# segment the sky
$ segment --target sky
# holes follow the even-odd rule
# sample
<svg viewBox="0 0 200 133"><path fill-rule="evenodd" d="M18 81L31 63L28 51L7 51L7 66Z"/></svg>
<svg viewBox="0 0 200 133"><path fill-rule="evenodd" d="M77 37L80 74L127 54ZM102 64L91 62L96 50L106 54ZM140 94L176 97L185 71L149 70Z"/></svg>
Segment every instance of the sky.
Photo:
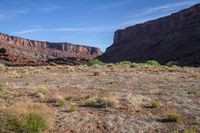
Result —
<svg viewBox="0 0 200 133"><path fill-rule="evenodd" d="M83 45L98 47L103 51L112 44L113 40L114 33L116 30L125 28L125 27L134 25L138 23L142 23L147 21L171 14L171 13L179 11L185 8L190 7L195 4L200 3L200 0L0 0L0 32L5 33L11 35L18 36L30 39L36 40L56 42L68 42Z"/></svg>

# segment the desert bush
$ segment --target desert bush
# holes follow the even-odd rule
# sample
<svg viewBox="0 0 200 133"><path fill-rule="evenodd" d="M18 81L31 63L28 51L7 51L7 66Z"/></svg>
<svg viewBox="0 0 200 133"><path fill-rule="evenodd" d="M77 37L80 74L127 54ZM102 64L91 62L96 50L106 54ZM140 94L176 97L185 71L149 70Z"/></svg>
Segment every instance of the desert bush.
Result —
<svg viewBox="0 0 200 133"><path fill-rule="evenodd" d="M43 118L37 115L31 114L27 114L29 115L26 115L21 118L13 117L15 118L8 119L7 124L6 122L6 127L11 130L17 133L38 133L45 129L46 129L46 124Z"/></svg>
<svg viewBox="0 0 200 133"><path fill-rule="evenodd" d="M69 112L73 112L77 110L77 106L75 105L71 105L69 108Z"/></svg>
<svg viewBox="0 0 200 133"><path fill-rule="evenodd" d="M101 72L100 71L96 71L92 73L95 75L93 76L100 76L101 74Z"/></svg>
<svg viewBox="0 0 200 133"><path fill-rule="evenodd" d="M5 65L0 63L0 70L4 70L5 69Z"/></svg>
<svg viewBox="0 0 200 133"><path fill-rule="evenodd" d="M90 60L87 64L88 66L99 65L103 65L104 63L98 59L94 59Z"/></svg>
<svg viewBox="0 0 200 133"><path fill-rule="evenodd" d="M170 67L178 64L176 61L170 61L166 63L166 66L170 66Z"/></svg>
<svg viewBox="0 0 200 133"><path fill-rule="evenodd" d="M197 94L197 90L191 89L192 90L188 90L187 94L192 94L196 95Z"/></svg>
<svg viewBox="0 0 200 133"><path fill-rule="evenodd" d="M150 90L150 93L156 95L164 95L164 93L161 89L157 88Z"/></svg>
<svg viewBox="0 0 200 133"><path fill-rule="evenodd" d="M2 84L0 84L0 99L6 99L7 97L7 89L8 89L6 85Z"/></svg>
<svg viewBox="0 0 200 133"><path fill-rule="evenodd" d="M182 120L182 115L174 112L172 113L167 114L166 119L165 117L165 121L172 122L178 122Z"/></svg>
<svg viewBox="0 0 200 133"><path fill-rule="evenodd" d="M55 103L53 104L57 107L65 106L63 105L65 104L64 100L56 99Z"/></svg>
<svg viewBox="0 0 200 133"><path fill-rule="evenodd" d="M184 133L195 133L197 132L193 129L186 129L185 128Z"/></svg>
<svg viewBox="0 0 200 133"><path fill-rule="evenodd" d="M39 133L44 130L50 127L52 124L53 113L51 109L46 106L45 104L28 102L18 102L18 103L0 110L0 132L7 132L26 133Z"/></svg>
<svg viewBox="0 0 200 133"><path fill-rule="evenodd" d="M67 101L69 101L74 97L70 96L66 96L65 99Z"/></svg>
<svg viewBox="0 0 200 133"><path fill-rule="evenodd" d="M83 98L87 100L88 99L92 96L89 95L87 95Z"/></svg>
<svg viewBox="0 0 200 133"><path fill-rule="evenodd" d="M160 63L158 61L152 60L148 60L150 61L146 61L144 64L155 66L160 66Z"/></svg>
<svg viewBox="0 0 200 133"><path fill-rule="evenodd" d="M40 94L46 95L48 91L49 90L45 87L38 87L40 88L36 88L35 92L38 93L42 93Z"/></svg>
<svg viewBox="0 0 200 133"><path fill-rule="evenodd" d="M132 65L132 62L130 61L121 61L116 64L123 65Z"/></svg>
<svg viewBox="0 0 200 133"><path fill-rule="evenodd" d="M153 103L152 101L150 108L155 109L155 108L159 108L160 105L158 101L154 101Z"/></svg>
<svg viewBox="0 0 200 133"><path fill-rule="evenodd" d="M117 102L118 102L115 96L109 96L111 97L99 98L100 97L96 98L92 98L87 100L84 104L84 106L89 107L102 108L113 107L113 108L117 106Z"/></svg>

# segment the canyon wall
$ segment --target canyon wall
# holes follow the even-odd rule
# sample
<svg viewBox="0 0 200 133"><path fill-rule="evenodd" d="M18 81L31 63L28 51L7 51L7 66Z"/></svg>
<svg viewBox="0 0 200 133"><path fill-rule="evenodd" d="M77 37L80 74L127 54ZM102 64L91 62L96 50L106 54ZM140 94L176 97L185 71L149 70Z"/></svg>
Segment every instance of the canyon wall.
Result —
<svg viewBox="0 0 200 133"><path fill-rule="evenodd" d="M138 24L121 30L116 31L114 37L114 42L111 46L107 48L105 53L101 56L99 58L105 62L116 62L124 60L128 60L136 62L141 62L149 60L156 60L163 64L164 64L170 61L177 61L178 65L183 65L200 66L200 3L190 8L181 11L177 13L174 13L169 16L164 17L154 20L146 22L142 24Z"/></svg>
<svg viewBox="0 0 200 133"><path fill-rule="evenodd" d="M54 62L54 61L58 64L62 57L64 59L62 63L63 64L73 63L72 58L75 62L75 65L79 60L82 64L82 61L86 61L90 59L94 58L102 54L99 48L91 47L87 46L77 45L69 43L56 43L37 41L31 40L13 36L5 35L7 34L0 33L0 58L1 62L5 61L10 62L23 64L32 63L39 63ZM69 57L69 61L68 63L68 59Z"/></svg>

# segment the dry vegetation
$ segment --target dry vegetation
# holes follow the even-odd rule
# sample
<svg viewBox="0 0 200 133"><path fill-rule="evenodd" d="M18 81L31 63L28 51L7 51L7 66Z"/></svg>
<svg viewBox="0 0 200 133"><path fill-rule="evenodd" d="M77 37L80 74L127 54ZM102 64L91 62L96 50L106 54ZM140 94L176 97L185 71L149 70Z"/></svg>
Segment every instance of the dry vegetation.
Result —
<svg viewBox="0 0 200 133"><path fill-rule="evenodd" d="M85 65L75 66L53 66L31 67L7 67L0 64L0 132L14 132L18 133L25 132L50 132L54 133L81 132L109 133L111 132L152 133L156 132L165 133L196 133L200 132L200 68L177 67L175 66L170 67L157 65L152 65L152 61L147 64L137 64L126 62L115 64L104 64L94 65L90 62L89 66Z"/></svg>

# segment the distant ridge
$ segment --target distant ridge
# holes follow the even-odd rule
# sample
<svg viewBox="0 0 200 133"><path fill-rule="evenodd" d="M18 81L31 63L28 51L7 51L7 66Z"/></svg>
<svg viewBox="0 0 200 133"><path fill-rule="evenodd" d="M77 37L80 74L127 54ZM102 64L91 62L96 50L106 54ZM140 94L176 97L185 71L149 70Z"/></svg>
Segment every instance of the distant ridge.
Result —
<svg viewBox="0 0 200 133"><path fill-rule="evenodd" d="M0 33L0 62L3 63L7 63L17 65L36 65L50 63L50 62L65 64L70 64L72 65L86 62L88 60L98 56L102 54L99 48L92 47L73 44L71 43L56 43L41 41L36 41L8 35L6 34Z"/></svg>

